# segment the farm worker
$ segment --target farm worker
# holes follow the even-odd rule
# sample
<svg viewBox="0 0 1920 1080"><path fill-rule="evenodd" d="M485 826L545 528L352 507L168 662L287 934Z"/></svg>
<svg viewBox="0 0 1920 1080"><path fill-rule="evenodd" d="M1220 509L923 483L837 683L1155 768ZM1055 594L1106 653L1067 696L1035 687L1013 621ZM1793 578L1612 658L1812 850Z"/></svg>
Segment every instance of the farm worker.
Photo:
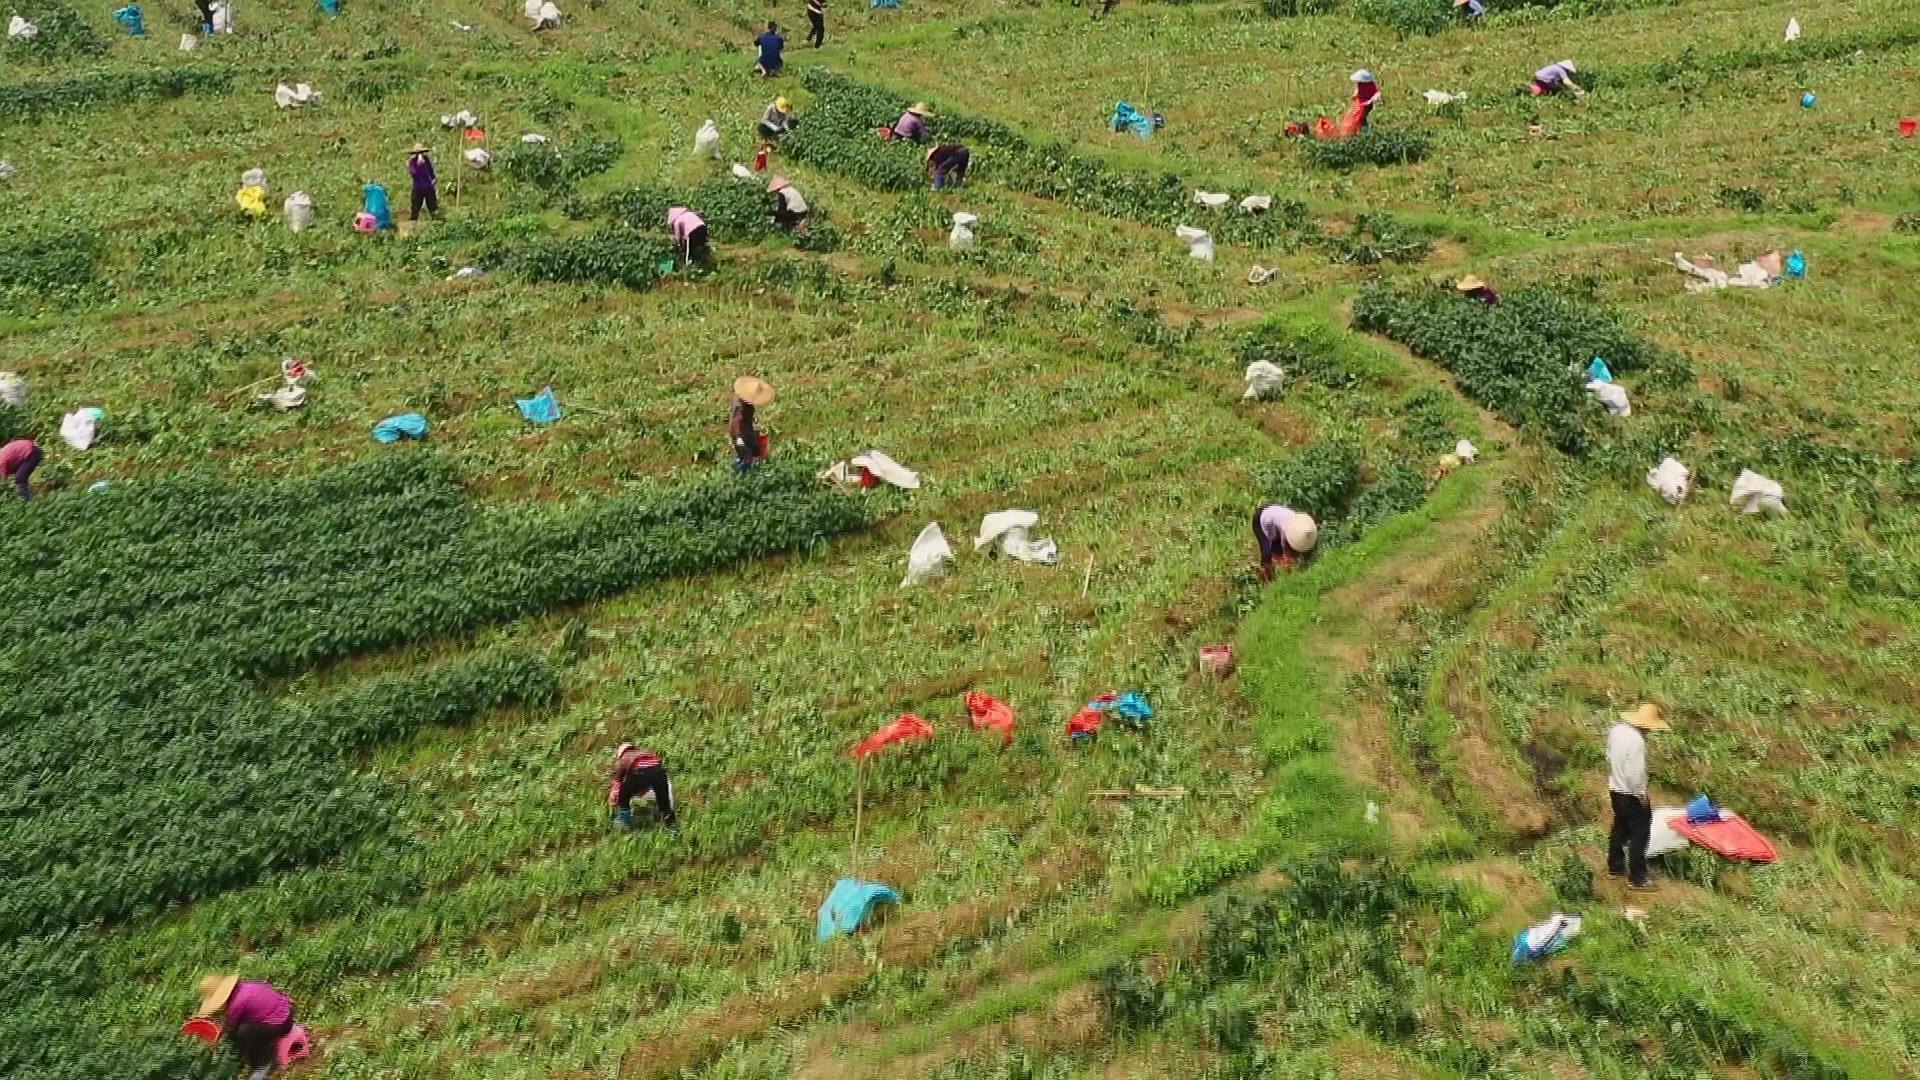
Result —
<svg viewBox="0 0 1920 1080"><path fill-rule="evenodd" d="M392 229L394 226L388 194L384 186L376 182L369 181L363 188L364 212L373 220L375 229Z"/></svg>
<svg viewBox="0 0 1920 1080"><path fill-rule="evenodd" d="M0 473L12 478L16 486L20 499L24 501L31 499L30 476L43 459L43 452L32 439L20 438L11 441L0 447Z"/></svg>
<svg viewBox="0 0 1920 1080"><path fill-rule="evenodd" d="M734 469L745 474L766 457L765 443L755 427L755 411L773 402L775 395L774 388L762 379L750 376L741 376L733 383L733 401L730 413L729 432L735 455Z"/></svg>
<svg viewBox="0 0 1920 1080"><path fill-rule="evenodd" d="M673 207L668 210L666 220L674 241L682 256L684 265L690 266L696 263L705 265L711 262L708 231L705 221L697 214L685 207Z"/></svg>
<svg viewBox="0 0 1920 1080"><path fill-rule="evenodd" d="M1355 86L1355 92L1348 116L1343 123L1343 134L1350 135L1367 128L1370 122L1370 114L1382 97L1381 88L1372 73L1366 69L1358 69L1351 74L1350 80Z"/></svg>
<svg viewBox="0 0 1920 1080"><path fill-rule="evenodd" d="M417 142L411 147L408 168L411 180L410 220L417 221L421 207L425 205L431 214L437 218L439 213L437 194L437 176L430 158L430 149L425 143Z"/></svg>
<svg viewBox="0 0 1920 1080"><path fill-rule="evenodd" d="M1608 875L1618 877L1625 873L1632 889L1651 889L1646 862L1652 819L1652 805L1649 797L1645 734L1670 730L1657 705L1644 702L1629 712L1622 713L1606 739L1612 821L1607 854Z"/></svg>
<svg viewBox="0 0 1920 1080"><path fill-rule="evenodd" d="M792 231L803 226L809 210L803 194L784 176L774 176L767 190L774 196L773 219L781 228Z"/></svg>
<svg viewBox="0 0 1920 1080"><path fill-rule="evenodd" d="M1535 72L1530 87L1531 93L1536 96L1556 94L1564 89L1570 91L1577 97L1584 96L1585 91L1570 77L1578 72L1573 60L1564 60L1545 66Z"/></svg>
<svg viewBox="0 0 1920 1080"><path fill-rule="evenodd" d="M1290 569L1308 556L1317 544L1317 524L1310 515L1275 504L1266 504L1257 509L1253 517L1253 530L1259 550L1258 575L1262 581L1271 581L1274 563Z"/></svg>
<svg viewBox="0 0 1920 1080"><path fill-rule="evenodd" d="M662 817L669 828L677 828L677 814L674 806L671 782L660 755L626 741L617 748L609 794L616 822L625 828L632 825L631 801L651 791Z"/></svg>
<svg viewBox="0 0 1920 1080"><path fill-rule="evenodd" d="M768 21L766 30L756 38L754 44L760 49L755 71L763 76L771 77L779 74L784 66L783 55L784 41L776 22Z"/></svg>
<svg viewBox="0 0 1920 1080"><path fill-rule="evenodd" d="M807 0L806 11L810 26L809 40L813 48L823 47L826 32L824 18L825 0Z"/></svg>
<svg viewBox="0 0 1920 1080"><path fill-rule="evenodd" d="M916 102L908 108L890 129L892 138L923 142L928 138L929 134L925 121L933 112L926 102Z"/></svg>
<svg viewBox="0 0 1920 1080"><path fill-rule="evenodd" d="M933 190L938 191L948 187L957 187L963 185L970 162L970 150L962 144L942 144L929 149L926 158L926 168L931 174Z"/></svg>
<svg viewBox="0 0 1920 1080"><path fill-rule="evenodd" d="M255 981L242 982L236 974L208 976L200 982L201 1001L196 1015L221 1021L222 1032L244 1064L252 1066L251 1080L263 1080L276 1064L278 1044L293 1028L293 1007L290 999L267 983Z"/></svg>
<svg viewBox="0 0 1920 1080"><path fill-rule="evenodd" d="M1478 301L1490 307L1496 306L1499 302L1498 294L1485 282L1475 275L1467 275L1455 283L1455 289L1462 297Z"/></svg>
<svg viewBox="0 0 1920 1080"><path fill-rule="evenodd" d="M793 107L786 97L778 97L767 108L758 126L758 131L762 139L771 140L787 133L794 126Z"/></svg>
<svg viewBox="0 0 1920 1080"><path fill-rule="evenodd" d="M1486 9L1481 0L1454 0L1454 8L1461 13L1463 21L1471 23L1480 20L1485 14Z"/></svg>

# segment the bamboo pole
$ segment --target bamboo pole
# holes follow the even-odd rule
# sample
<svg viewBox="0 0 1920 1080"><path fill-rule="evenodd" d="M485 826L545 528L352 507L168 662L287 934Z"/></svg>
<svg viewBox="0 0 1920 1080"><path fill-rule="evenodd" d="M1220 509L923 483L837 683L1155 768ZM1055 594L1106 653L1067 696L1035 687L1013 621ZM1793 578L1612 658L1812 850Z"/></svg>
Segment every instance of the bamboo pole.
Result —
<svg viewBox="0 0 1920 1080"><path fill-rule="evenodd" d="M859 861L860 841L863 813L864 774L865 757L856 758L856 818L850 855L851 869L851 876L857 879L859 872Z"/></svg>

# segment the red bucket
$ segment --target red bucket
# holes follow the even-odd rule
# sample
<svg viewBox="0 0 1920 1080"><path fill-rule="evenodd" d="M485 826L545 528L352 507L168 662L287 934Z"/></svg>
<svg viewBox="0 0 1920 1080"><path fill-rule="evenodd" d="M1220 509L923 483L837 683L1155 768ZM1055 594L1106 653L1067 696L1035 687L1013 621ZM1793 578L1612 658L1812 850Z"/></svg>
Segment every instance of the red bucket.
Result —
<svg viewBox="0 0 1920 1080"><path fill-rule="evenodd" d="M181 1029L181 1034L199 1039L211 1045L217 1043L221 1034L221 1028L213 1020L203 1017L196 1017L185 1022Z"/></svg>
<svg viewBox="0 0 1920 1080"><path fill-rule="evenodd" d="M1225 677L1233 672L1235 665L1235 653L1232 645L1228 644L1203 645L1199 650L1199 664L1203 671L1218 677Z"/></svg>
<svg viewBox="0 0 1920 1080"><path fill-rule="evenodd" d="M765 171L767 167L771 149L770 145L762 144L756 153L753 167L756 172Z"/></svg>
<svg viewBox="0 0 1920 1080"><path fill-rule="evenodd" d="M757 434L758 442L758 454L759 458L764 459L769 456L770 442L770 436L763 433Z"/></svg>
<svg viewBox="0 0 1920 1080"><path fill-rule="evenodd" d="M1916 134L1916 130L1920 128L1920 119L1910 118L1903 118L1898 121L1898 130L1900 135L1905 138L1913 138Z"/></svg>
<svg viewBox="0 0 1920 1080"><path fill-rule="evenodd" d="M878 486L880 480L870 472L865 466L859 468L859 475L860 487L864 489L870 489Z"/></svg>

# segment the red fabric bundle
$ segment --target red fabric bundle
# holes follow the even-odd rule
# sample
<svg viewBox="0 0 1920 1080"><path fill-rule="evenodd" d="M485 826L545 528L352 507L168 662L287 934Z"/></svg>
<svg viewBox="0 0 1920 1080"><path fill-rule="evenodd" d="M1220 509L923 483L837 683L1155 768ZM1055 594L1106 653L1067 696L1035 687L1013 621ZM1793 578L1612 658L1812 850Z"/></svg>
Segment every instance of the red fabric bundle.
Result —
<svg viewBox="0 0 1920 1080"><path fill-rule="evenodd" d="M988 694L977 692L967 692L964 698L965 704L976 730L988 729L997 731L1002 735L1003 746L1010 745L1014 736L1014 714L1009 706Z"/></svg>
<svg viewBox="0 0 1920 1080"><path fill-rule="evenodd" d="M913 714L903 714L853 747L852 754L858 759L866 757L892 743L917 738L931 739L934 733L930 724Z"/></svg>
<svg viewBox="0 0 1920 1080"><path fill-rule="evenodd" d="M1772 844L1737 814L1722 810L1720 821L1691 824L1683 813L1669 819L1669 827L1691 842L1730 859L1767 863L1778 862L1778 855Z"/></svg>

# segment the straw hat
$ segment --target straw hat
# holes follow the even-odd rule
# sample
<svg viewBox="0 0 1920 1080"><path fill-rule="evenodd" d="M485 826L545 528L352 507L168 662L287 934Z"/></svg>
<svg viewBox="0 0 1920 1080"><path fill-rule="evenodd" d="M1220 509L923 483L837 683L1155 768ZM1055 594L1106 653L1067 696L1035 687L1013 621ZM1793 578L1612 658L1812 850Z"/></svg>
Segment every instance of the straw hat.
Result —
<svg viewBox="0 0 1920 1080"><path fill-rule="evenodd" d="M775 390L770 384L761 379L751 376L741 376L734 381L733 390L735 397L755 407L761 407L773 402L775 395Z"/></svg>
<svg viewBox="0 0 1920 1080"><path fill-rule="evenodd" d="M776 175L770 181L767 189L768 193L775 193L783 189L791 186L791 182L783 176Z"/></svg>
<svg viewBox="0 0 1920 1080"><path fill-rule="evenodd" d="M1353 72L1349 80L1356 83L1371 83L1376 81L1372 73L1366 69L1360 69Z"/></svg>
<svg viewBox="0 0 1920 1080"><path fill-rule="evenodd" d="M775 103L776 110L782 113L788 113L792 112L792 106L790 101L784 97L777 97Z"/></svg>
<svg viewBox="0 0 1920 1080"><path fill-rule="evenodd" d="M630 742L622 742L616 749L616 759L633 749L634 745Z"/></svg>
<svg viewBox="0 0 1920 1080"><path fill-rule="evenodd" d="M1318 533L1317 524L1311 516L1296 511L1289 519L1283 529L1283 536L1288 546L1295 551L1304 554L1310 552L1317 544Z"/></svg>
<svg viewBox="0 0 1920 1080"><path fill-rule="evenodd" d="M1619 714L1622 721L1643 731L1654 732L1662 732L1670 730L1670 726L1663 716L1658 706L1652 703L1644 702L1629 711Z"/></svg>
<svg viewBox="0 0 1920 1080"><path fill-rule="evenodd" d="M423 142L416 142L408 153L413 154L425 154L431 152L431 148Z"/></svg>
<svg viewBox="0 0 1920 1080"><path fill-rule="evenodd" d="M907 112L922 117L928 117L934 115L933 111L926 102L922 101L914 104L908 107Z"/></svg>
<svg viewBox="0 0 1920 1080"><path fill-rule="evenodd" d="M1457 8L1467 5L1471 0L1453 0L1453 6Z"/></svg>
<svg viewBox="0 0 1920 1080"><path fill-rule="evenodd" d="M201 1000L195 1016L207 1017L224 1008L228 1002L239 982L239 978L236 974L209 975L199 983Z"/></svg>
<svg viewBox="0 0 1920 1080"><path fill-rule="evenodd" d="M1468 275L1456 281L1455 289L1462 292L1469 292L1487 287L1486 283L1476 276Z"/></svg>

